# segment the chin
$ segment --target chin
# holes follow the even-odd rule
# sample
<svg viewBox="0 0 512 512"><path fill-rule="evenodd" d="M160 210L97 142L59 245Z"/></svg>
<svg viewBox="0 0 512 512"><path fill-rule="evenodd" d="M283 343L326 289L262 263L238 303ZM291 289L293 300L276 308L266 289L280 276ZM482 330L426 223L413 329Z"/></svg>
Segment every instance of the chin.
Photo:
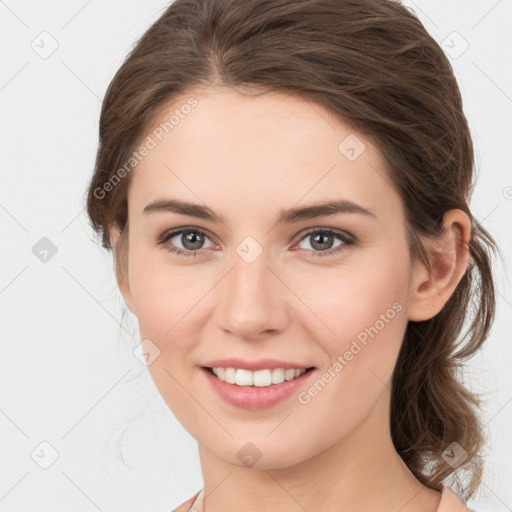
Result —
<svg viewBox="0 0 512 512"><path fill-rule="evenodd" d="M299 464L309 458L306 453L297 451L298 442L291 442L287 439L289 446L283 446L282 442L276 438L271 441L267 439L258 441L256 437L254 441L245 441L239 442L230 440L230 451L224 449L220 452L217 450L211 450L215 455L226 463L232 465L242 468L264 470L274 470L286 468Z"/></svg>

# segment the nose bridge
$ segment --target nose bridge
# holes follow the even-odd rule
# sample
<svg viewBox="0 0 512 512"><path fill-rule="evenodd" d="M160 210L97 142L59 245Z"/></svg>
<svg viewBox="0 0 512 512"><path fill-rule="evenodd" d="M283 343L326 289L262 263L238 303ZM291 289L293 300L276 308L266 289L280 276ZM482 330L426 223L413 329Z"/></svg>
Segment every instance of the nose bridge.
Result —
<svg viewBox="0 0 512 512"><path fill-rule="evenodd" d="M220 327L237 335L248 337L257 335L264 331L282 328L286 313L282 288L283 284L276 278L270 268L271 264L267 252L258 249L252 240L245 244L241 242L233 256L231 271L226 275L221 292L222 296L220 318Z"/></svg>

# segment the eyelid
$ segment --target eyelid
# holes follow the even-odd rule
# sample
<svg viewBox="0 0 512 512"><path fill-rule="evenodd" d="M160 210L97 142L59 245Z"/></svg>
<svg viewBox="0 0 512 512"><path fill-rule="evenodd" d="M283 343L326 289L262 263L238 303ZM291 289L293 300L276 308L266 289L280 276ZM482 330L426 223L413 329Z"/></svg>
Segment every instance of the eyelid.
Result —
<svg viewBox="0 0 512 512"><path fill-rule="evenodd" d="M344 230L336 228L328 227L317 226L312 228L308 228L306 231L299 232L300 238L297 240L300 241L309 235L320 232L324 232L331 233L338 236L343 239L349 239L355 241L356 237Z"/></svg>
<svg viewBox="0 0 512 512"><path fill-rule="evenodd" d="M356 237L350 233L344 230L336 228L324 226L314 226L301 231L298 235L295 235L292 239L297 239L294 245L300 242L309 236L316 233L329 233L339 238L343 243L339 246L323 251L313 251L305 249L294 249L300 251L305 251L309 252L314 256L324 256L335 255L342 250L351 246L355 246L359 243ZM185 232L197 232L202 234L209 238L211 242L218 246L222 244L217 243L215 237L211 235L208 229L195 226L183 226L167 230L157 238L157 245L164 245L173 238ZM204 253L208 249L186 250L176 247L172 244L174 250L168 249L170 252L174 252L180 254L186 253L186 255L199 255Z"/></svg>
<svg viewBox="0 0 512 512"><path fill-rule="evenodd" d="M195 226L183 226L164 231L162 234L157 237L156 244L164 244L168 242L172 238L185 232L197 232L202 234L208 237L211 241L215 243L215 237L211 234L209 230ZM198 249L199 251L204 249Z"/></svg>

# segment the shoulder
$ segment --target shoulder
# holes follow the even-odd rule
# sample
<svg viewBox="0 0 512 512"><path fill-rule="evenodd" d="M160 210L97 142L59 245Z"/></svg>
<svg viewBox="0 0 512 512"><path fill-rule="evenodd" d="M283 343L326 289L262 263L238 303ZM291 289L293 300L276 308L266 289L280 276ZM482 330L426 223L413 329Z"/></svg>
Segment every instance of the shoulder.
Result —
<svg viewBox="0 0 512 512"><path fill-rule="evenodd" d="M451 488L443 485L441 498L437 512L470 512L467 506L458 496Z"/></svg>
<svg viewBox="0 0 512 512"><path fill-rule="evenodd" d="M189 511L198 495L199 495L200 491L199 491L188 500L180 505L171 512L187 512Z"/></svg>

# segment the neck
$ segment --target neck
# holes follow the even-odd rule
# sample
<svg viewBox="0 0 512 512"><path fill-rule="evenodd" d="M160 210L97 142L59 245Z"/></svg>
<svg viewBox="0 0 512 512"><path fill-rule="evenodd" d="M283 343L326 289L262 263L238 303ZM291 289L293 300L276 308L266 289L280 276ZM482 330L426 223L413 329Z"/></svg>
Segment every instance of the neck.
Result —
<svg viewBox="0 0 512 512"><path fill-rule="evenodd" d="M239 466L228 463L200 444L199 452L204 483L205 512L233 512L241 510L262 512L280 510L321 510L326 512L353 511L380 512L384 510L399 510L403 512L436 512L442 494L421 484L412 474L394 449L389 428L389 392L384 392L373 410L363 422L349 434L327 449L293 466L262 469Z"/></svg>

